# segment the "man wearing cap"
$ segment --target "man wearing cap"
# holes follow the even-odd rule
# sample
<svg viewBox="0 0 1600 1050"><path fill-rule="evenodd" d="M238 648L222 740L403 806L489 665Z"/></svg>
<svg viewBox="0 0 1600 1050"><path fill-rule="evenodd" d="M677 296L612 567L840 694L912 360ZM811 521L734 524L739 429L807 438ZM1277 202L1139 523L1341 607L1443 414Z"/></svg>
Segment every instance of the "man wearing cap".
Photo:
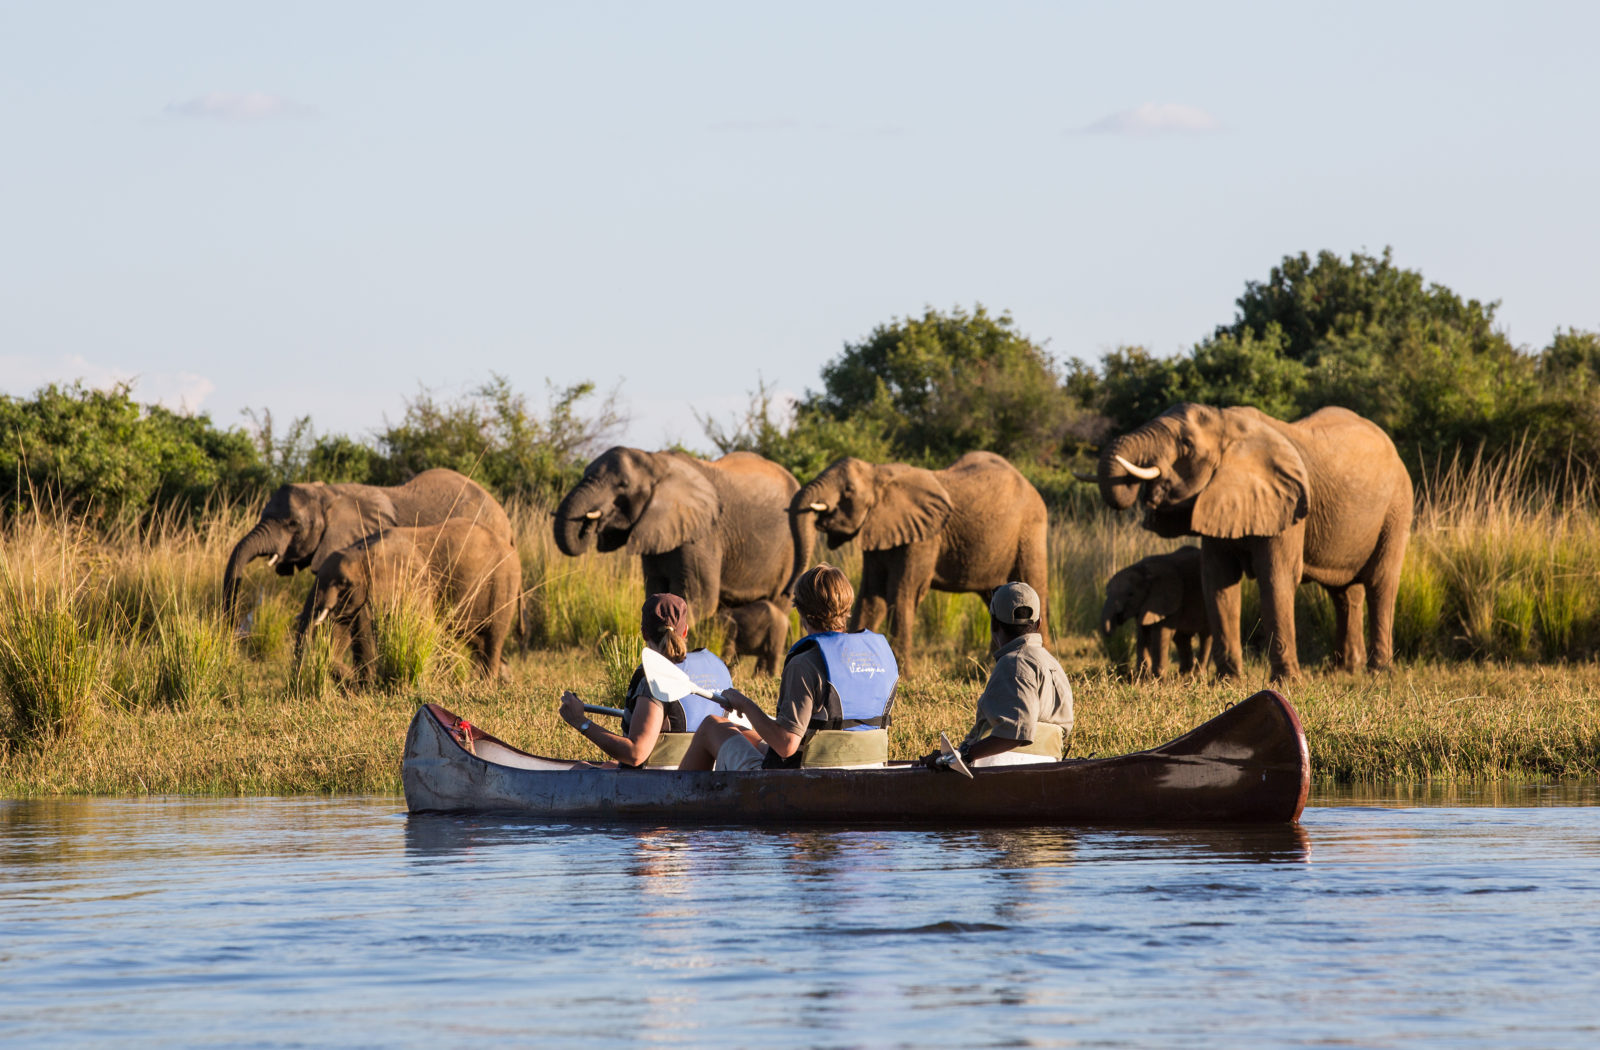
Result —
<svg viewBox="0 0 1600 1050"><path fill-rule="evenodd" d="M997 643L996 662L978 702L975 724L958 749L966 763L980 767L1060 759L1073 725L1073 699L1070 685L1058 661L1043 646L1039 628L1041 612L1038 594L1025 582L1009 582L995 591L990 601L991 627ZM931 768L943 768L937 750L921 760Z"/></svg>

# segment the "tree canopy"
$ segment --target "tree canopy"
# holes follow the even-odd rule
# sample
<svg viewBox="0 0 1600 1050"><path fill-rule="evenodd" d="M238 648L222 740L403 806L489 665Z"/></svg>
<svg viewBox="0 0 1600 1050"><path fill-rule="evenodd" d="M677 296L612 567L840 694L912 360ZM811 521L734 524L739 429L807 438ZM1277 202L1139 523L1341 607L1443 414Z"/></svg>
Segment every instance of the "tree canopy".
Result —
<svg viewBox="0 0 1600 1050"><path fill-rule="evenodd" d="M761 380L744 414L726 424L701 418L707 440L721 453L744 448L774 459L804 481L842 454L942 468L974 448L1008 457L1045 490L1070 489L1067 470L1087 463L1105 437L1137 426L1178 402L1255 406L1278 418L1293 419L1327 405L1346 406L1383 426L1414 471L1460 454L1517 452L1535 479L1600 466L1600 333L1568 328L1537 353L1513 345L1494 321L1498 303L1466 298L1395 264L1388 248L1380 255L1288 255L1261 281L1247 281L1233 317L1183 353L1163 358L1133 345L1105 353L1097 368L1076 359L1060 364L1006 313L992 314L982 305L891 319L845 347L820 370L821 388L787 400ZM0 509L43 504L101 520L123 520L170 506L197 507L213 497L249 496L296 479L397 483L428 467L447 466L472 475L502 497L559 497L624 422L616 391L599 397L592 382L549 388L541 411L499 374L464 396L447 399L425 389L408 401L402 418L364 437L316 433L308 416L280 427L269 411L249 413L251 427L217 428L208 417L137 404L126 384L103 392L77 384L44 387L29 398L0 397Z"/></svg>

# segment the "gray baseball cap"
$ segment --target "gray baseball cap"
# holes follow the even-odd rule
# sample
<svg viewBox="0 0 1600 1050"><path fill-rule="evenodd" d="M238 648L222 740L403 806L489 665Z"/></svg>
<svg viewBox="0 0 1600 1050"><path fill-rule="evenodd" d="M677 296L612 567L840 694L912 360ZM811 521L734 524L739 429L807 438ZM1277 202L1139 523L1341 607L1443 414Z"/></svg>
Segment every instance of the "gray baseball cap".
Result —
<svg viewBox="0 0 1600 1050"><path fill-rule="evenodd" d="M991 598L990 609L992 616L999 622L1014 626L1030 624L1041 619L1041 605L1038 595L1031 586L1023 582L1009 582L996 590Z"/></svg>

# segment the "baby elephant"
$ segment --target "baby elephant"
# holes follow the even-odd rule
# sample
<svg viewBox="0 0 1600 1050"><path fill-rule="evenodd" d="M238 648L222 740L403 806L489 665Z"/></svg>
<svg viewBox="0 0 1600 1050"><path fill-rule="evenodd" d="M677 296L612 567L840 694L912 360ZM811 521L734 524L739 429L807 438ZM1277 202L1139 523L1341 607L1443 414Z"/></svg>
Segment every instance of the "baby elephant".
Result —
<svg viewBox="0 0 1600 1050"><path fill-rule="evenodd" d="M449 607L451 626L465 637L482 672L492 678L500 673L503 644L518 611L521 586L521 565L513 545L480 525L464 518L429 526L389 528L376 532L329 556L319 568L311 605L315 626L330 616L350 629L353 658L364 680L371 677L376 650L373 622L373 600L392 597L406 589Z"/></svg>
<svg viewBox="0 0 1600 1050"><path fill-rule="evenodd" d="M1167 640L1176 635L1181 673L1201 669L1210 658L1211 638L1201 583L1201 553L1198 547L1184 547L1170 553L1146 557L1114 574L1107 585L1107 597L1102 612L1101 631L1108 636L1122 621L1138 618L1135 674L1160 677L1165 671ZM1191 647L1191 635L1200 642L1197 661Z"/></svg>
<svg viewBox="0 0 1600 1050"><path fill-rule="evenodd" d="M758 600L747 604L718 609L717 617L725 635L724 658L730 665L743 655L752 654L756 657L756 674L774 674L785 650L790 624L789 605L787 601Z"/></svg>

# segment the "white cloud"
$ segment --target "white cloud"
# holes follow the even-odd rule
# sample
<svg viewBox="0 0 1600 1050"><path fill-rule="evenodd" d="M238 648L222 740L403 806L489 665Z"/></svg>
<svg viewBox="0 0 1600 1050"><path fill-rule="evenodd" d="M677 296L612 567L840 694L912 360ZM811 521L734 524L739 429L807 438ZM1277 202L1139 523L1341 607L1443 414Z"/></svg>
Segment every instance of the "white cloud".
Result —
<svg viewBox="0 0 1600 1050"><path fill-rule="evenodd" d="M258 91L241 93L227 92L210 92L182 102L169 103L165 108L166 113L173 116L211 119L229 122L247 123L279 118L309 116L315 112L311 107L280 96Z"/></svg>
<svg viewBox="0 0 1600 1050"><path fill-rule="evenodd" d="M24 398L49 383L64 385L80 380L91 389L109 389L120 383L132 383L132 399L143 404L159 404L175 411L196 412L217 387L209 377L187 371L134 373L117 366L93 362L76 353L51 359L26 355L0 355L0 391Z"/></svg>
<svg viewBox="0 0 1600 1050"><path fill-rule="evenodd" d="M1197 107L1178 104L1145 103L1137 108L1114 113L1081 129L1085 133L1149 136L1167 134L1201 134L1221 131L1221 124L1214 116Z"/></svg>

